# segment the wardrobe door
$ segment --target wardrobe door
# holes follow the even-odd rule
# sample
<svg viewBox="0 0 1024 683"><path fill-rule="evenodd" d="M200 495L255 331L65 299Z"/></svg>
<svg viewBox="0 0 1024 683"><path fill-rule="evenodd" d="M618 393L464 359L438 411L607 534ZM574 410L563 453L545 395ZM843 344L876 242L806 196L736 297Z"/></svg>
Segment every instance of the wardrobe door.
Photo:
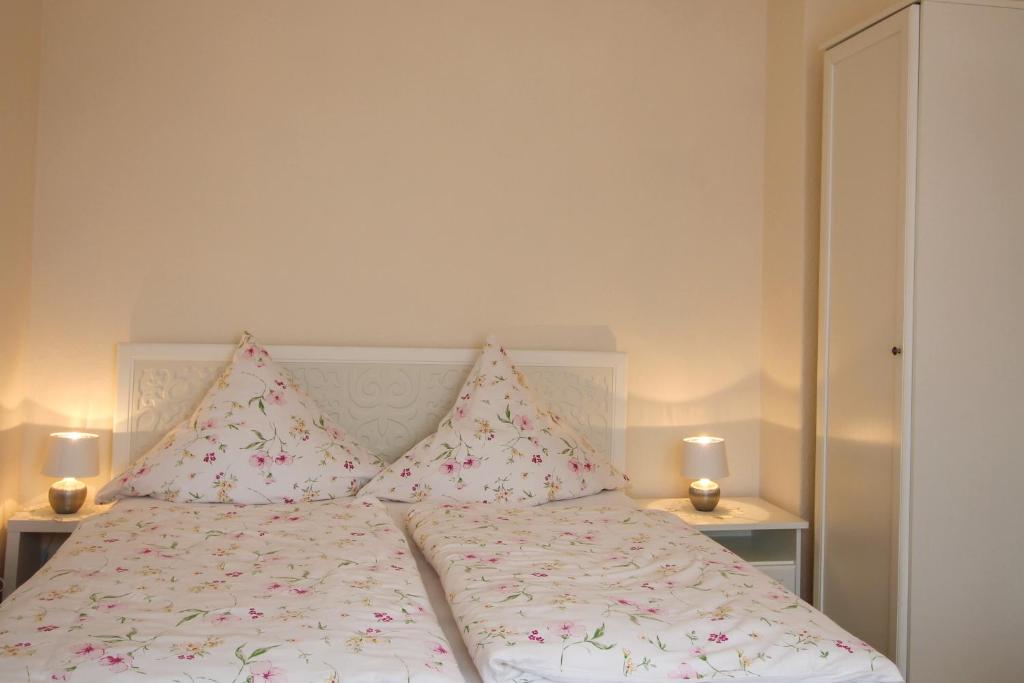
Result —
<svg viewBox="0 0 1024 683"><path fill-rule="evenodd" d="M1024 628L1024 517L1021 492L1024 481L1024 146L1024 3L985 6L934 2L922 7L918 214L914 327L913 471L912 482L909 674L913 683L998 683L1023 680L1020 635Z"/></svg>
<svg viewBox="0 0 1024 683"><path fill-rule="evenodd" d="M888 654L896 655L896 601L901 440L902 326L904 298L904 247L912 220L912 121L915 96L918 8L913 5L828 50L825 58L819 356L815 603L847 630Z"/></svg>

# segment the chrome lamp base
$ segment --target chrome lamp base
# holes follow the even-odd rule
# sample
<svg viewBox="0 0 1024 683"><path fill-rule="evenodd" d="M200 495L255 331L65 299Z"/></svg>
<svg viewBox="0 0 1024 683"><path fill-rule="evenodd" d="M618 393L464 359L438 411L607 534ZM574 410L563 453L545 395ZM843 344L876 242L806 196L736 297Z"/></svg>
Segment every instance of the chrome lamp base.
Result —
<svg viewBox="0 0 1024 683"><path fill-rule="evenodd" d="M720 487L713 482L710 482L711 486L704 484L704 486L697 486L696 482L690 485L688 493L690 502L696 510L708 512L713 511L717 505L720 499Z"/></svg>
<svg viewBox="0 0 1024 683"><path fill-rule="evenodd" d="M78 511L86 501L87 487L80 482L74 481L78 486L69 485L63 480L50 487L48 494L49 503L56 514L72 514Z"/></svg>

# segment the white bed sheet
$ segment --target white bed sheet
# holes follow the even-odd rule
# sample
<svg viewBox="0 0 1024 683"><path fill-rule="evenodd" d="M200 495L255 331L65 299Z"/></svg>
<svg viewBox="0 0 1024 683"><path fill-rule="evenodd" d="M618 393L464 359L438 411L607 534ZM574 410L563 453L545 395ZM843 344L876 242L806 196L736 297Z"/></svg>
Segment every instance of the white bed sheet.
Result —
<svg viewBox="0 0 1024 683"><path fill-rule="evenodd" d="M482 683L482 679L469 653L449 604L439 576L409 534L406 516L413 503L383 501L396 524L406 535L427 593L432 608L452 649L460 671L467 683ZM637 508L635 501L620 490L613 490L578 499L546 503L546 507L563 507L571 505L589 507L620 506L628 508Z"/></svg>
<svg viewBox="0 0 1024 683"><path fill-rule="evenodd" d="M418 683L456 683L461 679L449 645L432 613L406 543L380 502L370 497L288 505L180 504L142 498L121 500L110 511L84 521L44 568L0 605L0 682L36 683L58 681L77 683L150 681L164 683L310 683L414 681Z"/></svg>

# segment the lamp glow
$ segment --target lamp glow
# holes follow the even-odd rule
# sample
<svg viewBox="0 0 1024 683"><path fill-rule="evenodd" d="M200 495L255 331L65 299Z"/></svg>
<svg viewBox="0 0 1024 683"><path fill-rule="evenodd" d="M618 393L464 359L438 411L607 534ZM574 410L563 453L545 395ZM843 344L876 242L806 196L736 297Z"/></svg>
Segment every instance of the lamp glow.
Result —
<svg viewBox="0 0 1024 683"><path fill-rule="evenodd" d="M700 511L712 511L717 505L720 499L720 487L712 478L725 477L729 474L725 450L725 442L723 438L708 436L687 437L683 441L683 452L682 475L693 480L689 488L689 498L694 508Z"/></svg>
<svg viewBox="0 0 1024 683"><path fill-rule="evenodd" d="M50 435L47 459L43 469L43 474L62 478L51 486L48 497L51 507L59 514L72 514L80 509L86 498L87 486L76 478L94 476L99 473L98 452L98 435L84 432L57 432Z"/></svg>

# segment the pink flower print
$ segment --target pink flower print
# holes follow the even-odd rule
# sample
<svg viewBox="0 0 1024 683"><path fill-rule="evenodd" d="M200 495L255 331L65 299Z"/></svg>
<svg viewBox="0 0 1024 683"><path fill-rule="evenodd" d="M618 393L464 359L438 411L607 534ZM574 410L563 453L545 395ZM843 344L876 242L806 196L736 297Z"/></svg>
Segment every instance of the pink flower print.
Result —
<svg viewBox="0 0 1024 683"><path fill-rule="evenodd" d="M312 590L308 588L299 587L295 588L292 588L290 592L298 596L306 596L312 594Z"/></svg>
<svg viewBox="0 0 1024 683"><path fill-rule="evenodd" d="M535 464L540 464L544 461L543 460L542 456L539 454L534 454L531 459L531 462Z"/></svg>
<svg viewBox="0 0 1024 683"><path fill-rule="evenodd" d="M570 468L573 473L578 474L581 468L579 461L574 458L571 458L568 463Z"/></svg>
<svg viewBox="0 0 1024 683"><path fill-rule="evenodd" d="M91 643L84 643L79 645L73 650L74 654L80 657L85 657L89 658L101 656L105 654L105 649L101 646Z"/></svg>
<svg viewBox="0 0 1024 683"><path fill-rule="evenodd" d="M229 577L236 578L243 575L243 572L239 571L230 571L232 572L227 572L225 575Z"/></svg>
<svg viewBox="0 0 1024 683"><path fill-rule="evenodd" d="M36 630L40 632L47 632L55 630L59 628L58 626L54 625L45 625L39 626Z"/></svg>
<svg viewBox="0 0 1024 683"><path fill-rule="evenodd" d="M393 617L386 612L374 612L374 617L379 621L385 623L393 621Z"/></svg>
<svg viewBox="0 0 1024 683"><path fill-rule="evenodd" d="M400 474L400 477L404 478L409 477L411 476L411 472L410 468L403 468Z"/></svg>
<svg viewBox="0 0 1024 683"><path fill-rule="evenodd" d="M439 644L434 647L432 651L440 655L444 655L448 654L448 650L441 644Z"/></svg>
<svg viewBox="0 0 1024 683"><path fill-rule="evenodd" d="M286 383L284 381L280 379L276 379L274 382L277 387L283 388L282 389L286 387Z"/></svg>
<svg viewBox="0 0 1024 683"><path fill-rule="evenodd" d="M479 464L479 460L478 460L472 456L468 456L462 463L462 467L465 469L471 469Z"/></svg>
<svg viewBox="0 0 1024 683"><path fill-rule="evenodd" d="M622 598L620 598L615 600L616 603L623 606L634 606L637 604L632 601Z"/></svg>
<svg viewBox="0 0 1024 683"><path fill-rule="evenodd" d="M853 653L853 648L841 640L836 640L835 643L836 647L844 650L851 654Z"/></svg>
<svg viewBox="0 0 1024 683"><path fill-rule="evenodd" d="M465 406L460 405L456 405L453 410L453 414L455 418L460 419L464 419L468 416L469 412Z"/></svg>
<svg viewBox="0 0 1024 683"><path fill-rule="evenodd" d="M250 665L250 673L254 683L287 683L287 678L285 670L274 666L267 661L262 663L254 663Z"/></svg>
<svg viewBox="0 0 1024 683"><path fill-rule="evenodd" d="M129 571L128 569L122 566L119 566L114 569L118 573L123 573Z"/></svg>
<svg viewBox="0 0 1024 683"><path fill-rule="evenodd" d="M561 622L557 622L550 626L549 629L564 640L573 637L581 635L585 630L573 622L569 621L563 621Z"/></svg>
<svg viewBox="0 0 1024 683"><path fill-rule="evenodd" d="M583 467L585 472L592 472L595 468L594 464L589 461L585 461Z"/></svg>
<svg viewBox="0 0 1024 683"><path fill-rule="evenodd" d="M250 344L250 345L246 347L243 353L246 357L250 358L254 358L258 356L259 352L258 348L254 345Z"/></svg>
<svg viewBox="0 0 1024 683"><path fill-rule="evenodd" d="M293 456L290 455L284 452L280 452L274 459L275 464L280 465L290 465L293 461Z"/></svg>
<svg viewBox="0 0 1024 683"><path fill-rule="evenodd" d="M726 643L729 639L727 635L723 633L711 633L708 637L708 642L719 643Z"/></svg>
<svg viewBox="0 0 1024 683"><path fill-rule="evenodd" d="M204 456L203 461L206 463L214 463L216 460L216 456L215 452L209 452Z"/></svg>
<svg viewBox="0 0 1024 683"><path fill-rule="evenodd" d="M525 415L517 415L513 420L513 424L521 430L526 431L530 431L535 427L532 419Z"/></svg>
<svg viewBox="0 0 1024 683"><path fill-rule="evenodd" d="M279 391L274 390L270 390L269 395L269 401L277 405L284 405L285 402L283 393Z"/></svg>
<svg viewBox="0 0 1024 683"><path fill-rule="evenodd" d="M352 470L354 469L354 465L352 461L350 460L346 460L343 464L343 468L347 470Z"/></svg>
<svg viewBox="0 0 1024 683"><path fill-rule="evenodd" d="M268 454L262 453L256 453L251 455L249 461L251 466L259 468L265 467L270 461Z"/></svg>
<svg viewBox="0 0 1024 683"><path fill-rule="evenodd" d="M532 629L528 635L528 639L537 643L540 644L544 643L544 638L537 629Z"/></svg>
<svg viewBox="0 0 1024 683"><path fill-rule="evenodd" d="M337 441L342 440L344 436L344 432L338 428L333 426L331 426L326 428L326 431L332 440Z"/></svg>
<svg viewBox="0 0 1024 683"><path fill-rule="evenodd" d="M441 464L441 472L445 474L451 474L457 471L459 464L456 460L448 460Z"/></svg>
<svg viewBox="0 0 1024 683"><path fill-rule="evenodd" d="M264 616L264 613L259 611L254 608L249 608L248 613L251 619L254 620L258 619Z"/></svg>
<svg viewBox="0 0 1024 683"><path fill-rule="evenodd" d="M213 429L217 426L216 420L211 418L203 421L199 425L199 429L202 431L207 431Z"/></svg>
<svg viewBox="0 0 1024 683"><path fill-rule="evenodd" d="M106 666L114 673L118 673L123 672L131 668L131 659L125 655L108 655L100 658L99 662L103 665Z"/></svg>
<svg viewBox="0 0 1024 683"><path fill-rule="evenodd" d="M211 617L211 621L218 624L223 624L238 621L239 617L234 616L229 613L221 613Z"/></svg>

